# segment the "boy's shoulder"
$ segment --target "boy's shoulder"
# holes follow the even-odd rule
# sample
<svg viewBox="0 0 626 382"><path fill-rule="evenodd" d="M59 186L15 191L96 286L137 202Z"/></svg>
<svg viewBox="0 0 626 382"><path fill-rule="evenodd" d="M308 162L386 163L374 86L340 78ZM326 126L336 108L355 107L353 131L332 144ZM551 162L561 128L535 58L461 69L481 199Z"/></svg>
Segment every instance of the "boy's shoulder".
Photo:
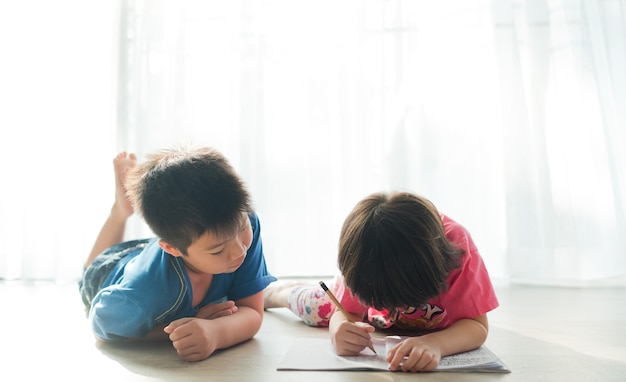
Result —
<svg viewBox="0 0 626 382"><path fill-rule="evenodd" d="M150 240L143 250L126 265L124 273L125 278L129 278L146 282L151 282L169 278L169 274L173 271L176 273L185 272L182 260L165 252L160 246L158 242L158 237Z"/></svg>

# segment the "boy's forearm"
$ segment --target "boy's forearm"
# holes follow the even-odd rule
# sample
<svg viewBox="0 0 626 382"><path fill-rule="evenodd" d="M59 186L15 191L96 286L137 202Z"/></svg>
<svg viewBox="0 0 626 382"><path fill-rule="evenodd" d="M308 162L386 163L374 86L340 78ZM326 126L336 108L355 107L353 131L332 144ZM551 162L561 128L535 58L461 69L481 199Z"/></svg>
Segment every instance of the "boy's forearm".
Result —
<svg viewBox="0 0 626 382"><path fill-rule="evenodd" d="M259 331L262 323L262 313L250 307L244 306L240 306L237 312L233 315L221 317L212 321L218 325L217 336L217 349L227 348L250 339Z"/></svg>
<svg viewBox="0 0 626 382"><path fill-rule="evenodd" d="M439 348L441 352L441 356L445 356L474 349L482 345L486 340L488 333L488 325L486 315L473 319L461 319L446 329L424 335L423 339L428 342Z"/></svg>
<svg viewBox="0 0 626 382"><path fill-rule="evenodd" d="M210 325L216 325L215 332L215 337L218 341L217 348L226 348L252 338L256 334L260 328L262 320L262 316L255 310L249 307L239 307L238 313L232 315L210 320L205 318L200 320L211 321ZM137 338L129 338L125 341L170 341L169 334L163 330L168 324L156 324L145 337Z"/></svg>

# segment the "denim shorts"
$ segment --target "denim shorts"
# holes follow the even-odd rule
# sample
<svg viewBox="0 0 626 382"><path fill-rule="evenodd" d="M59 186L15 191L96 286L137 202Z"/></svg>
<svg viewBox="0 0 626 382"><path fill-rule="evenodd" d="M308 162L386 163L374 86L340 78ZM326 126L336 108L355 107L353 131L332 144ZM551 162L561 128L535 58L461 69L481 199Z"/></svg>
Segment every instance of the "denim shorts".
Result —
<svg viewBox="0 0 626 382"><path fill-rule="evenodd" d="M104 281L115 267L119 261L128 255L142 250L152 239L143 239L139 240L128 241L113 245L97 256L92 263L88 267L84 269L82 278L79 282L79 291L87 312L90 310L92 300L101 288Z"/></svg>

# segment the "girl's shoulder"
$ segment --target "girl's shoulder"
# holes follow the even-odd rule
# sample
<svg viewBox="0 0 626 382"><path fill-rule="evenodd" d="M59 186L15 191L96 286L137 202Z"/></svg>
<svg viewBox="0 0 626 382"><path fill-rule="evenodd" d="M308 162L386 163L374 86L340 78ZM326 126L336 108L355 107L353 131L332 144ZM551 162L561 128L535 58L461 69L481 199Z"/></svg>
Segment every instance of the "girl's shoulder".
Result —
<svg viewBox="0 0 626 382"><path fill-rule="evenodd" d="M447 239L458 246L464 249L469 250L476 250L471 234L463 225L444 214L440 214L442 218L444 229L445 234Z"/></svg>

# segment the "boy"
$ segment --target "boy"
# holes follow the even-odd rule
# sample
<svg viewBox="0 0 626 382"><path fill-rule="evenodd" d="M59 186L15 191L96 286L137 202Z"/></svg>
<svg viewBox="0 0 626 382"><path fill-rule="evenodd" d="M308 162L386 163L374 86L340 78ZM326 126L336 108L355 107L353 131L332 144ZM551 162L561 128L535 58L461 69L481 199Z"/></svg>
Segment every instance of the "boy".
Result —
<svg viewBox="0 0 626 382"><path fill-rule="evenodd" d="M103 341L117 341L141 339L169 339L179 355L189 362L207 359L215 350L236 345L253 337L260 329L263 312L263 289L276 279L267 270L262 249L259 220L251 207L250 196L243 183L225 158L213 148L165 150L148 156L145 163L137 164L135 155L121 152L114 160L116 186L115 202L86 262L80 289L95 336ZM135 210L140 214L157 237L143 240L123 241L126 222Z"/></svg>

